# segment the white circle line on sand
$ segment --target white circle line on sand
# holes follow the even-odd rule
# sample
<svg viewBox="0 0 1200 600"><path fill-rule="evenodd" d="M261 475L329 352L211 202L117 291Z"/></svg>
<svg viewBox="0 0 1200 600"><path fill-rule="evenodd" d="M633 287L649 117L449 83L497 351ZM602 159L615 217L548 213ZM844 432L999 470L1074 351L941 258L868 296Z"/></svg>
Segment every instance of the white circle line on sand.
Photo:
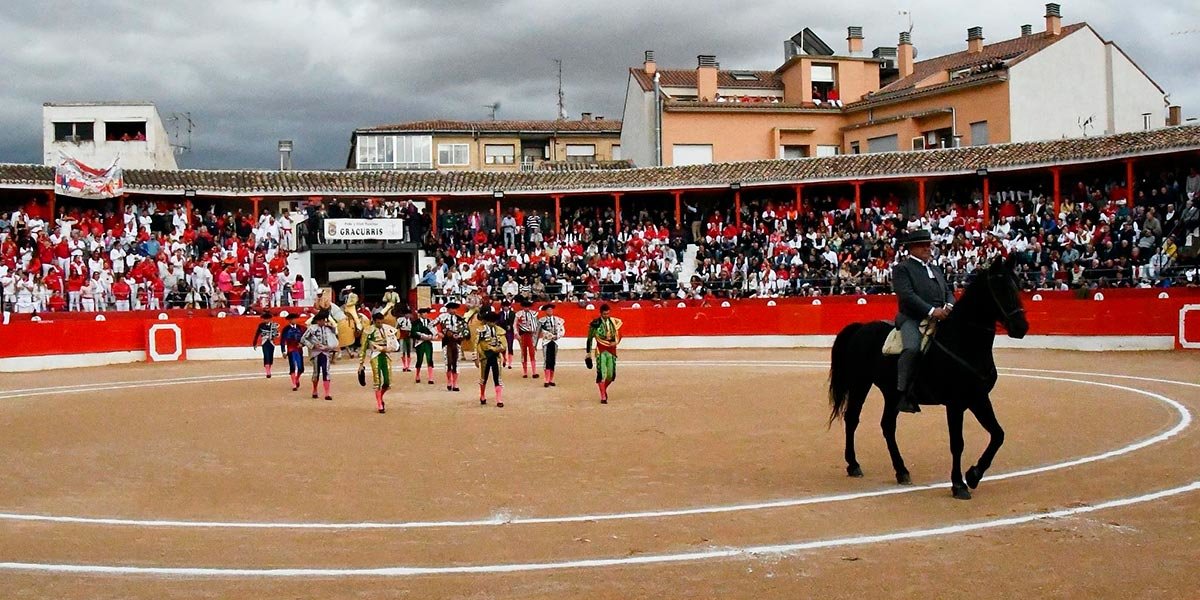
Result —
<svg viewBox="0 0 1200 600"><path fill-rule="evenodd" d="M1047 519L1064 518L1109 509L1149 502L1200 490L1200 480L1189 484L1133 497L1107 501L1102 503L977 522L898 532L771 545L725 548L696 552L660 554L630 557L586 559L554 562L428 567L403 566L372 568L262 568L142 567L125 566L0 562L0 570L99 575L126 575L184 577L244 577L267 578L302 577L393 577L466 574L494 574L675 563L765 555L786 555L802 551L918 539L1019 525Z"/></svg>
<svg viewBox="0 0 1200 600"><path fill-rule="evenodd" d="M331 530L417 529L565 523L664 518L773 509L865 499L945 488L945 482L912 486L899 486L860 492L729 505L602 514L537 517L494 516L482 519L443 521L329 523L309 522L241 522L137 519L47 515L19 513L0 513L0 520L94 525L173 528ZM1175 410L1180 419L1174 426L1156 435L1113 450L1068 461L987 476L987 480L1001 480L1064 469L1121 456L1171 439L1192 424L1192 413L1179 402L1156 393L1120 385L1086 380L1019 374L1010 374L1015 377L1099 386L1143 395L1162 402ZM824 366L789 362L789 366ZM1153 380L1162 383L1185 383L1169 380ZM1085 375L1104 376L1098 373L1081 373Z"/></svg>
<svg viewBox="0 0 1200 600"><path fill-rule="evenodd" d="M262 373L242 374L241 373L131 381L122 381L20 389L0 389L0 400L40 396L179 385L211 383L260 379L264 378ZM619 366L628 367L731 366L768 368L787 367L796 367L807 368L828 366L828 362L814 361L622 361ZM332 373L341 374L356 373L357 367L351 366L332 369ZM584 366L564 361L559 367L575 368Z"/></svg>

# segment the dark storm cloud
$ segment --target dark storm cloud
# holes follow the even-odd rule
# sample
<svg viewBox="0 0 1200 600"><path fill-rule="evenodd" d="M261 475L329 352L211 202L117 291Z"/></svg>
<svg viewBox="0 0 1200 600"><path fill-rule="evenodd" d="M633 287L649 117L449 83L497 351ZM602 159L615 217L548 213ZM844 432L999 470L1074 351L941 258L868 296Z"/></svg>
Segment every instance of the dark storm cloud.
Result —
<svg viewBox="0 0 1200 600"><path fill-rule="evenodd" d="M868 48L895 43L897 32L908 27L903 11L913 14L914 39L923 58L961 49L967 27L980 25L991 42L1015 36L1024 22L1042 28L1043 1L1020 0L963 10L961 0L906 0L822 2L589 2L480 1L433 2L277 0L272 1L150 2L127 0L92 2L43 2L8 0L0 12L0 162L40 161L41 102L144 98L156 102L161 113L190 112L196 124L191 153L180 158L184 167L268 168L275 164L275 142L283 137L296 140L295 165L302 168L339 168L345 165L350 133L355 127L426 118L485 119L486 105L499 100L501 118L554 118L557 80L553 59L562 58L568 109L573 116L584 110L620 119L628 67L640 64L642 50L655 49L661 66L692 68L697 54L716 54L725 68L773 69L781 62L782 41L807 25L837 50L843 49L846 25L864 25ZM1199 34L1171 36L1170 32L1200 29L1200 6L1164 0L1065 0L1064 22L1086 21L1129 53L1191 115L1200 114Z"/></svg>

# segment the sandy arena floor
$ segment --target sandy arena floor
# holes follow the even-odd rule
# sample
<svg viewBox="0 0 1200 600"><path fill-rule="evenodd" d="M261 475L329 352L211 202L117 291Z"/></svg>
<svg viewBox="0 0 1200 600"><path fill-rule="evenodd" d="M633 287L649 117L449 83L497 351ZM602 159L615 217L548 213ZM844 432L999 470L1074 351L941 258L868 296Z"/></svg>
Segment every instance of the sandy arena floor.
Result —
<svg viewBox="0 0 1200 600"><path fill-rule="evenodd" d="M876 392L868 400L857 442L865 479L845 477L842 428L826 429L827 350L805 351L624 352L609 406L601 406L580 352L565 352L555 389L506 370L505 409L478 406L474 370L464 369L460 394L421 383L400 372L385 415L376 415L371 391L357 386L350 362L339 363L331 403L291 391L286 372L266 381L254 362L138 365L3 376L0 394L0 598L628 598L975 597L1186 598L1200 593L1200 435L1190 415L1200 412L1200 371L1195 353L1001 352L1002 377L993 398L1008 438L988 476L1046 467L1040 472L983 481L970 503L951 499L945 412L935 407L900 418L900 443L916 486L896 487L878 425L882 405ZM987 437L969 415L964 467L973 463Z"/></svg>

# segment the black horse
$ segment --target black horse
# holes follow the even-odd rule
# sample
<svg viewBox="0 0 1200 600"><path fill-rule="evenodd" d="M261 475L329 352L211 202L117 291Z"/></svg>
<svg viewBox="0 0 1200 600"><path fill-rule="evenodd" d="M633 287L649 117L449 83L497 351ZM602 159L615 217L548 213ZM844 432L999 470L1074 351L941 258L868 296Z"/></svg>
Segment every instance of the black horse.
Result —
<svg viewBox="0 0 1200 600"><path fill-rule="evenodd" d="M993 349L997 323L1002 324L1010 337L1020 339L1028 332L1028 325L1013 273L1014 260L996 261L976 275L954 307L950 317L940 323L925 355L920 359L914 385L921 404L944 404L946 408L953 467L951 472L952 492L955 499L971 499L970 489L976 488L1003 442L1004 432L996 418L989 395L997 380ZM873 384L882 391L885 403L881 425L899 484L911 484L911 479L897 446L895 435L900 396L897 390L897 356L882 354L882 345L894 324L884 321L850 324L839 333L832 348L829 395L832 408L830 423L839 418L844 419L846 436L845 457L849 477L861 477L863 473L855 455L854 438L862 407ZM989 444L975 465L968 469L964 483L960 462L964 445L962 429L965 410L970 410L990 436Z"/></svg>

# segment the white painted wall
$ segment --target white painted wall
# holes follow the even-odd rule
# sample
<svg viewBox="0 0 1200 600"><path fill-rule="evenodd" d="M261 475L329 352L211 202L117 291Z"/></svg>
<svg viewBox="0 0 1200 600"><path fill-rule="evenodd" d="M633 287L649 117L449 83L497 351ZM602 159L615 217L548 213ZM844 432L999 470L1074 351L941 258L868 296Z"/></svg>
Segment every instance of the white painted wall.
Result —
<svg viewBox="0 0 1200 600"><path fill-rule="evenodd" d="M630 74L622 119L621 142L621 154L624 159L632 160L637 167L647 167L656 166L657 158L655 151L655 105L653 92L645 92Z"/></svg>
<svg viewBox="0 0 1200 600"><path fill-rule="evenodd" d="M58 164L60 151L91 166L105 168L119 155L122 169L160 169L173 170L178 168L167 132L155 107L151 104L64 103L60 104L47 103L43 107L43 164L53 166ZM106 124L110 121L146 121L146 141L106 141ZM90 142L55 142L54 137L54 122L94 122L94 140Z"/></svg>
<svg viewBox="0 0 1200 600"><path fill-rule="evenodd" d="M1084 27L1029 58L1013 66L1009 71L1011 140L1015 142L1082 137L1084 133L1078 122L1093 117L1092 126L1086 129L1089 136L1143 130L1142 113L1151 112L1151 128L1164 127L1167 114L1163 93L1120 49L1102 39L1090 28Z"/></svg>
<svg viewBox="0 0 1200 600"><path fill-rule="evenodd" d="M1163 93L1151 79L1137 67L1123 51L1111 43L1106 45L1106 50L1109 54L1112 71L1114 113L1113 117L1114 133L1119 133L1143 130L1143 113L1150 112L1150 129L1165 127L1168 110Z"/></svg>
<svg viewBox="0 0 1200 600"><path fill-rule="evenodd" d="M1083 137L1079 122L1093 116L1093 126L1086 131L1089 136L1105 134L1108 111L1105 43L1090 29L1085 26L1009 69L1011 141L1016 142Z"/></svg>

